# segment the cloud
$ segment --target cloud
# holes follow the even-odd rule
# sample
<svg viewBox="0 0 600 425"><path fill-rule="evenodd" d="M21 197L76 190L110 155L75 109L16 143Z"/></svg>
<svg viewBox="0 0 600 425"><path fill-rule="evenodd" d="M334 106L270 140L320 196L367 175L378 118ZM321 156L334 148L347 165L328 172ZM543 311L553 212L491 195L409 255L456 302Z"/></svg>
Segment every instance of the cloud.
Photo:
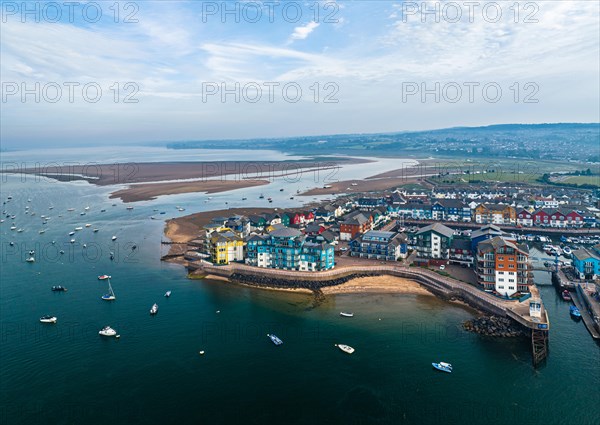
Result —
<svg viewBox="0 0 600 425"><path fill-rule="evenodd" d="M304 26L296 27L293 32L291 36L290 35L291 40L303 40L307 38L320 24L314 21L310 22Z"/></svg>

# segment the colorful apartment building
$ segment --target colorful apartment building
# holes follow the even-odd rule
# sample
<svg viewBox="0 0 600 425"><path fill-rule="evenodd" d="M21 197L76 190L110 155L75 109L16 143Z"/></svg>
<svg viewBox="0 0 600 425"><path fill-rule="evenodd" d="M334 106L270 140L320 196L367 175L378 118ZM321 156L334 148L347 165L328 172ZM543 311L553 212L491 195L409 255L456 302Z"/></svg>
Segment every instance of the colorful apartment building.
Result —
<svg viewBox="0 0 600 425"><path fill-rule="evenodd" d="M340 224L340 240L345 241L349 241L355 238L360 233L364 233L372 228L373 220L371 214L358 211L348 214Z"/></svg>
<svg viewBox="0 0 600 425"><path fill-rule="evenodd" d="M454 231L448 227L440 223L436 223L422 228L416 233L416 246L417 256L422 259L445 260L449 260L450 247L452 242Z"/></svg>
<svg viewBox="0 0 600 425"><path fill-rule="evenodd" d="M228 228L224 230L212 232L208 240L209 253L213 264L225 265L235 261L244 261L244 240Z"/></svg>
<svg viewBox="0 0 600 425"><path fill-rule="evenodd" d="M532 271L529 259L529 252L527 246L501 236L497 236L490 239L484 240L477 245L477 271L478 283L487 291L494 291L499 294L505 296L511 296L517 292L524 293L530 293L530 287L533 283L533 278Z"/></svg>
<svg viewBox="0 0 600 425"><path fill-rule="evenodd" d="M581 279L594 279L600 276L600 245L596 245L591 249L582 248L573 252L573 265Z"/></svg>
<svg viewBox="0 0 600 425"><path fill-rule="evenodd" d="M395 261L401 258L406 258L407 254L407 247L406 236L397 232L385 231L378 231L370 230L363 234L360 234L349 243L350 255L355 257L391 261Z"/></svg>
<svg viewBox="0 0 600 425"><path fill-rule="evenodd" d="M278 228L265 235L254 235L247 240L246 255L246 263L254 266L286 270L309 271L331 270L334 266L334 248L330 244L308 238L297 229L289 228Z"/></svg>

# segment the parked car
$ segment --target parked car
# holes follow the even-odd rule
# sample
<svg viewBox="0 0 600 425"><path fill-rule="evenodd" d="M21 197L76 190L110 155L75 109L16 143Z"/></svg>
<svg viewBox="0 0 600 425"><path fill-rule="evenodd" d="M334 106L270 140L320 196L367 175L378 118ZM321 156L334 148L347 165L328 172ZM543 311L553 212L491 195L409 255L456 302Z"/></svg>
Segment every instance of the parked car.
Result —
<svg viewBox="0 0 600 425"><path fill-rule="evenodd" d="M440 265L439 268L440 270L444 270L445 269L445 265Z"/></svg>

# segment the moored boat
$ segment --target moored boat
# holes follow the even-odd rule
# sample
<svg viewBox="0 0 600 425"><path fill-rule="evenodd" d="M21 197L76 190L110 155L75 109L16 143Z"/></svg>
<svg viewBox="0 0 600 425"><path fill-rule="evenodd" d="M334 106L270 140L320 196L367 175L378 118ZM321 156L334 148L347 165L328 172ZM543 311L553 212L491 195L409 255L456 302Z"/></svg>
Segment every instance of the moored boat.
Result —
<svg viewBox="0 0 600 425"><path fill-rule="evenodd" d="M112 236L111 240L114 241L118 238L116 236Z"/></svg>
<svg viewBox="0 0 600 425"><path fill-rule="evenodd" d="M348 354L350 354L354 353L355 349L352 347L348 345L344 344L335 344L335 346L339 348L342 351Z"/></svg>
<svg viewBox="0 0 600 425"><path fill-rule="evenodd" d="M111 276L107 275L100 275L99 277L98 275L98 280L105 280L111 278Z"/></svg>
<svg viewBox="0 0 600 425"><path fill-rule="evenodd" d="M171 291L169 291L171 290L168 291L163 295L167 298L171 296Z"/></svg>
<svg viewBox="0 0 600 425"><path fill-rule="evenodd" d="M32 256L28 257L25 261L31 263L35 262L35 258Z"/></svg>
<svg viewBox="0 0 600 425"><path fill-rule="evenodd" d="M340 316L347 317L353 317L354 315L353 313L347 312L340 312Z"/></svg>
<svg viewBox="0 0 600 425"><path fill-rule="evenodd" d="M99 331L99 335L104 336L116 336L117 332L109 326L106 326Z"/></svg>
<svg viewBox="0 0 600 425"><path fill-rule="evenodd" d="M448 363L444 362L441 362L437 363L432 363L432 366L436 369L444 372L451 373L452 371L452 365Z"/></svg>
<svg viewBox="0 0 600 425"><path fill-rule="evenodd" d="M44 315L46 316L42 316L39 320L43 323L55 323L57 322L57 318L54 316L48 315Z"/></svg>
<svg viewBox="0 0 600 425"><path fill-rule="evenodd" d="M275 335L273 334L267 334L267 335L271 340L273 343L274 344L278 346L283 344L283 341Z"/></svg>
<svg viewBox="0 0 600 425"><path fill-rule="evenodd" d="M572 299L569 291L567 290L563 290L561 294L563 300L568 301L570 301Z"/></svg>
<svg viewBox="0 0 600 425"><path fill-rule="evenodd" d="M67 290L68 289L60 285L55 285L57 286L52 286L51 290L54 292L66 292Z"/></svg>
<svg viewBox="0 0 600 425"><path fill-rule="evenodd" d="M581 314L579 310L576 306L572 305L571 307L570 305L570 315L575 318L580 318L581 316Z"/></svg>
<svg viewBox="0 0 600 425"><path fill-rule="evenodd" d="M111 281L110 283L110 278L108 278L108 293L103 295L101 298L104 300L109 301L115 300L116 298L115 294L112 288Z"/></svg>
<svg viewBox="0 0 600 425"><path fill-rule="evenodd" d="M158 306L155 302L155 305L154 303L150 310L150 314L153 315L157 314L158 310Z"/></svg>

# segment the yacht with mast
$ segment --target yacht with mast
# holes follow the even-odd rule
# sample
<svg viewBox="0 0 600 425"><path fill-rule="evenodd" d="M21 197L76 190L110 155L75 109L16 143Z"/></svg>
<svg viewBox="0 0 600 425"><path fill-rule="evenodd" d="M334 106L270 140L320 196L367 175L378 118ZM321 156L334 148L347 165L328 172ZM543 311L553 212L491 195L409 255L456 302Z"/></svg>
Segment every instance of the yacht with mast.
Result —
<svg viewBox="0 0 600 425"><path fill-rule="evenodd" d="M105 279L108 281L108 293L103 295L101 298L104 300L109 301L115 300L116 298L110 280L110 278Z"/></svg>

